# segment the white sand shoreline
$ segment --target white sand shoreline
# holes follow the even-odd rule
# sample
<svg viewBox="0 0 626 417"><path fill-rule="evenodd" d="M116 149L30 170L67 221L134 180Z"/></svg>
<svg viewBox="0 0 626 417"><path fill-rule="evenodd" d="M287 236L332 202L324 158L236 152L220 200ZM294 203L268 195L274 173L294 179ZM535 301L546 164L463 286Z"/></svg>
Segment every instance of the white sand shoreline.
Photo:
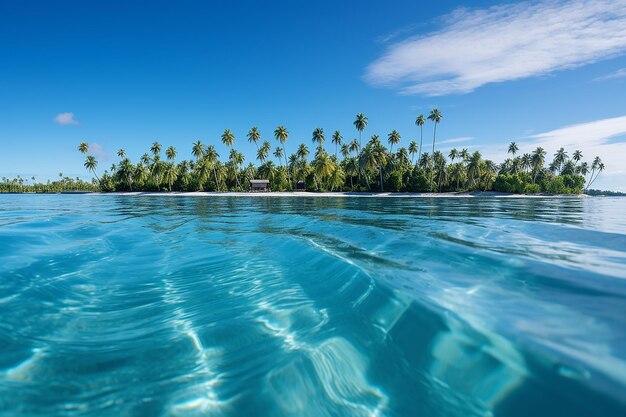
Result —
<svg viewBox="0 0 626 417"><path fill-rule="evenodd" d="M300 198L304 197L325 198L331 197L348 198L571 198L586 198L590 196L583 194L574 195L568 194L559 195L549 194L534 194L530 195L492 192L475 192L471 193L465 192L443 193L383 193L351 192L326 192L322 193L308 192L260 192L256 193L246 192L113 192L109 193L89 193L92 194L118 196L138 196L161 197L255 197L262 198L285 197L295 197Z"/></svg>

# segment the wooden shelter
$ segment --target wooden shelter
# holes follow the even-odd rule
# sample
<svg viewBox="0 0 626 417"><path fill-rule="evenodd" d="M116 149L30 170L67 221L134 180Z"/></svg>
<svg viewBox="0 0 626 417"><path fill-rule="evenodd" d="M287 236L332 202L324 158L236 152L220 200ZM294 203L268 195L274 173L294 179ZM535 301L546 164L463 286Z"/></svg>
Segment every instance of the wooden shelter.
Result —
<svg viewBox="0 0 626 417"><path fill-rule="evenodd" d="M269 184L269 180L263 179L252 179L254 180L250 180L250 191L253 192L268 192L270 191Z"/></svg>

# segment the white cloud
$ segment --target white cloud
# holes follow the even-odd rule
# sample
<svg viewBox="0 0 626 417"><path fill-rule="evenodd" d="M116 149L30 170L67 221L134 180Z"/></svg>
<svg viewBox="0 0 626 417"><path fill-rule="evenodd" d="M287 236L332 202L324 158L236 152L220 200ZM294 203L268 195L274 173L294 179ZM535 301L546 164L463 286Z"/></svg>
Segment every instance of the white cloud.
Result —
<svg viewBox="0 0 626 417"><path fill-rule="evenodd" d="M74 118L75 117L74 113L70 112L66 112L64 113L59 113L59 114L55 116L54 121L59 124L62 125L78 125L79 121Z"/></svg>
<svg viewBox="0 0 626 417"><path fill-rule="evenodd" d="M444 18L444 26L439 30L423 36L409 38L391 45L382 57L369 65L364 78L374 85L395 87L405 94L422 94L433 96L470 92L483 85L549 74L555 71L574 68L619 55L626 51L626 0L585 0L567 1L553 1L527 2L495 6L484 9L459 9Z"/></svg>
<svg viewBox="0 0 626 417"><path fill-rule="evenodd" d="M594 81L604 81L617 79L626 78L626 68L621 68L611 73L595 78Z"/></svg>
<svg viewBox="0 0 626 417"><path fill-rule="evenodd" d="M464 137L460 137L448 139L440 141L439 140L439 144L444 144L461 143L470 141L474 139L475 138L471 137L466 136Z"/></svg>
<svg viewBox="0 0 626 417"><path fill-rule="evenodd" d="M597 188L615 190L626 192L626 116L610 118L567 126L546 132L532 135L524 139L517 141L521 153L529 153L540 145L547 151L547 161L551 159L556 150L562 147L571 155L577 149L582 151L585 161L590 162L595 156L599 156L606 165L606 169L598 178L591 188ZM507 144L483 148L483 156L497 161L501 161L508 157L506 152L509 144Z"/></svg>

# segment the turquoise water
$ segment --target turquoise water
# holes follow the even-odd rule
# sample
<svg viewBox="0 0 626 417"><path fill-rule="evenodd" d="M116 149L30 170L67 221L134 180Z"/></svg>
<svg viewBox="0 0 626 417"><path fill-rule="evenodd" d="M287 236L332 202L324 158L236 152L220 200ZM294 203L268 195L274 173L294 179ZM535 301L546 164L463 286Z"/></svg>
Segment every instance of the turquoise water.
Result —
<svg viewBox="0 0 626 417"><path fill-rule="evenodd" d="M0 416L625 416L626 410L626 198L562 199L399 199L222 197L218 198L0 195Z"/></svg>

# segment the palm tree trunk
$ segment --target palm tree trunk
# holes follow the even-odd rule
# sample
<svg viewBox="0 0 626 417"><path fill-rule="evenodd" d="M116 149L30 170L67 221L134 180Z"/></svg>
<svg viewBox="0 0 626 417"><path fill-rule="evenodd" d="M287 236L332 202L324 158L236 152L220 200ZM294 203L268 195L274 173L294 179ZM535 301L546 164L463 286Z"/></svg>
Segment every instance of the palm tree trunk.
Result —
<svg viewBox="0 0 626 417"><path fill-rule="evenodd" d="M383 182L382 167L383 166L379 166L379 172L380 180L381 192L384 192Z"/></svg>
<svg viewBox="0 0 626 417"><path fill-rule="evenodd" d="M423 126L420 126L420 146L418 150L418 164L421 159L421 155L423 140Z"/></svg>
<svg viewBox="0 0 626 417"><path fill-rule="evenodd" d="M213 164L213 168L216 185L216 188L219 193L220 189L220 188L218 180L216 171L215 164Z"/></svg>

